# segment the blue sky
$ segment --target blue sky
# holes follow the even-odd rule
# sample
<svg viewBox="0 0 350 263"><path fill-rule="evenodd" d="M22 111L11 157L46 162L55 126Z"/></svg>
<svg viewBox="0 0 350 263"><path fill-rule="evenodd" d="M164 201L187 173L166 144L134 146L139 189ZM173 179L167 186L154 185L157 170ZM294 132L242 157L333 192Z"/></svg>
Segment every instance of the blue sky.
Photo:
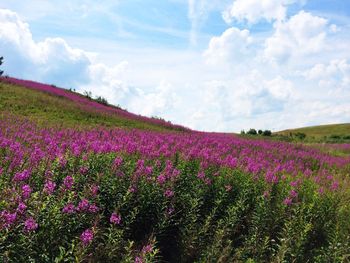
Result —
<svg viewBox="0 0 350 263"><path fill-rule="evenodd" d="M6 58L3 68L7 74L73 88L81 92L88 90L94 94L106 97L110 103L119 104L133 112L151 116L158 116L195 129L210 131L238 131L252 127L277 130L308 125L342 122L350 122L350 5L349 1L333 0L190 0L149 1L133 0L105 1L79 0L74 2L65 0L57 1L38 0L28 1L0 1L0 54Z"/></svg>

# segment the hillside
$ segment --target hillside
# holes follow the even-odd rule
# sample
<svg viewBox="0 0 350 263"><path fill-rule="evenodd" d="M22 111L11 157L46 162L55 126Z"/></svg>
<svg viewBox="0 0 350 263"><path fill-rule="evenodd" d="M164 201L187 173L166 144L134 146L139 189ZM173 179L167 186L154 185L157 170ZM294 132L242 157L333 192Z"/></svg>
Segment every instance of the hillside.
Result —
<svg viewBox="0 0 350 263"><path fill-rule="evenodd" d="M346 123L342 124L333 124L314 126L283 130L284 131L275 132L274 135L280 135L290 137L297 137L303 134L307 135L306 136L307 140L311 141L336 142L346 142L350 141L350 123Z"/></svg>
<svg viewBox="0 0 350 263"><path fill-rule="evenodd" d="M184 131L188 129L179 125L175 125L159 119L149 118L134 114L114 106L102 104L94 100L77 93L50 85L35 82L3 77L0 80L0 113L9 113L17 115L26 116L37 121L46 122L48 121L55 125L74 126L92 126L101 125L109 127L129 128L164 131L171 130Z"/></svg>

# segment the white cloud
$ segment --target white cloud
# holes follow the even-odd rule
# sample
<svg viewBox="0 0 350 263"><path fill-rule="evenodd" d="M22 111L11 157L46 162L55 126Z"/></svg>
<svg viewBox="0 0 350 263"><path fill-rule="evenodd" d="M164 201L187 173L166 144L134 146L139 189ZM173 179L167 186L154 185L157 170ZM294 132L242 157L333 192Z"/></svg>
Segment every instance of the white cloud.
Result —
<svg viewBox="0 0 350 263"><path fill-rule="evenodd" d="M241 22L246 21L252 24L259 22L263 19L271 22L275 20L281 21L286 18L287 10L287 6L296 2L301 2L298 0L234 0L232 4L223 13L223 19L228 23L232 23L233 19Z"/></svg>
<svg viewBox="0 0 350 263"><path fill-rule="evenodd" d="M177 96L171 84L165 81L161 81L161 82L152 92L148 93L142 92L144 91L139 90L139 96L133 97L135 98L130 98L129 106L132 111L140 112L142 115L151 116L155 116L159 117L167 115L174 109L175 109L177 104L179 104L180 100L179 96Z"/></svg>
<svg viewBox="0 0 350 263"><path fill-rule="evenodd" d="M245 29L243 30L233 27L231 27L224 32L221 36L211 38L208 49L204 51L204 56L207 62L211 64L219 64L223 62L237 63L241 61L246 55L251 55L248 50L249 45L252 43L252 38L249 31Z"/></svg>
<svg viewBox="0 0 350 263"><path fill-rule="evenodd" d="M0 9L0 50L5 58L4 69L6 74L16 74L18 77L35 79L46 82L51 82L68 87L84 82L88 81L88 68L91 63L87 53L81 50L72 48L61 38L48 38L41 42L35 42L29 29L29 25L21 20L16 13L9 10Z"/></svg>
<svg viewBox="0 0 350 263"><path fill-rule="evenodd" d="M300 12L293 16L288 21L276 22L274 25L275 31L273 35L266 39L264 54L267 58L278 62L285 61L292 57L298 57L317 53L321 51L325 48L325 41L328 21L325 19L300 10Z"/></svg>

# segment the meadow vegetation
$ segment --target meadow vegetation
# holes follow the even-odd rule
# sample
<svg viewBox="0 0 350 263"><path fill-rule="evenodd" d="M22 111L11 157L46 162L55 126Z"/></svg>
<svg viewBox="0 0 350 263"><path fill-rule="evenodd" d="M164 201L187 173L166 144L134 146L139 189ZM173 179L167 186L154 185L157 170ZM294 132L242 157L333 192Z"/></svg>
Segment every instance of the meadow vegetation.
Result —
<svg viewBox="0 0 350 263"><path fill-rule="evenodd" d="M15 79L1 79L0 89L0 262L295 262L346 262L350 260L350 212L349 197L350 149L346 144L317 144L309 145L272 140L258 131L254 138L229 134L196 132L167 122L160 118L147 118L131 114L76 94L47 85L23 82Z"/></svg>

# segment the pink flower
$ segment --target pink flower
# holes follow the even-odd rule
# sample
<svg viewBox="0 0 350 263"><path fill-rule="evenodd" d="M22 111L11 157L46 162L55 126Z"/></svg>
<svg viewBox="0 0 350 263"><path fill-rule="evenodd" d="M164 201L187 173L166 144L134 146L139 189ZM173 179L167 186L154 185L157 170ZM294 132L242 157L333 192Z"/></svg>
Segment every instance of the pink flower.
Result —
<svg viewBox="0 0 350 263"><path fill-rule="evenodd" d="M7 227L11 226L16 220L17 218L17 213L11 213L5 210L0 213L0 219L3 219L4 221L4 226Z"/></svg>
<svg viewBox="0 0 350 263"><path fill-rule="evenodd" d="M30 197L32 190L30 186L26 184L27 185L23 185L22 188L22 195L24 199L28 199Z"/></svg>
<svg viewBox="0 0 350 263"><path fill-rule="evenodd" d="M69 176L68 176L64 178L63 184L66 189L70 190L72 188L74 181L73 177Z"/></svg>
<svg viewBox="0 0 350 263"><path fill-rule="evenodd" d="M28 179L29 179L30 175L31 175L29 170L24 170L24 171L16 173L14 177L13 178L14 181L24 181Z"/></svg>
<svg viewBox="0 0 350 263"><path fill-rule="evenodd" d="M99 186L95 184L94 183L91 187L91 192L93 196L97 196L99 190Z"/></svg>
<svg viewBox="0 0 350 263"><path fill-rule="evenodd" d="M164 192L164 196L169 198L173 196L174 194L174 192L172 190L168 189Z"/></svg>
<svg viewBox="0 0 350 263"><path fill-rule="evenodd" d="M110 218L110 223L117 225L119 225L121 222L121 215L120 215L116 213L112 213L111 217Z"/></svg>
<svg viewBox="0 0 350 263"><path fill-rule="evenodd" d="M116 157L113 163L115 167L115 168L119 168L121 165L123 161L124 160L120 157Z"/></svg>
<svg viewBox="0 0 350 263"><path fill-rule="evenodd" d="M24 228L26 232L28 232L36 230L38 227L38 225L35 220L31 217L27 219L24 223Z"/></svg>
<svg viewBox="0 0 350 263"><path fill-rule="evenodd" d="M162 174L157 177L157 182L161 185L165 183L166 179L166 177Z"/></svg>
<svg viewBox="0 0 350 263"><path fill-rule="evenodd" d="M143 254L147 254L151 252L152 252L153 248L152 245L148 244L150 245L147 245L142 248L142 252Z"/></svg>
<svg viewBox="0 0 350 263"><path fill-rule="evenodd" d="M44 186L44 192L48 194L49 195L50 195L54 192L56 185L57 184L53 182L49 180L49 181L46 182Z"/></svg>
<svg viewBox="0 0 350 263"><path fill-rule="evenodd" d="M323 187L320 187L318 191L320 195L321 193L321 195L324 194L325 191Z"/></svg>
<svg viewBox="0 0 350 263"><path fill-rule="evenodd" d="M71 203L68 203L62 210L63 213L70 214L74 213L76 209L75 210L75 206Z"/></svg>
<svg viewBox="0 0 350 263"><path fill-rule="evenodd" d="M265 199L269 197L270 196L270 192L268 191L264 191L263 196Z"/></svg>
<svg viewBox="0 0 350 263"><path fill-rule="evenodd" d="M340 184L336 181L334 181L331 186L331 190L335 191L336 190L338 189L339 185Z"/></svg>
<svg viewBox="0 0 350 263"><path fill-rule="evenodd" d="M136 257L134 262L137 263L143 263L143 259L140 257L138 256Z"/></svg>
<svg viewBox="0 0 350 263"><path fill-rule="evenodd" d="M79 203L77 209L79 211L87 211L90 205L88 200L86 199L82 199Z"/></svg>
<svg viewBox="0 0 350 263"><path fill-rule="evenodd" d="M291 198L294 198L298 196L298 194L295 190L291 190L290 193Z"/></svg>
<svg viewBox="0 0 350 263"><path fill-rule="evenodd" d="M100 210L99 209L95 204L90 204L92 205L89 205L88 211L91 213L96 213Z"/></svg>
<svg viewBox="0 0 350 263"><path fill-rule="evenodd" d="M288 198L284 199L283 203L288 206L290 206L292 203L292 199L290 197L286 197Z"/></svg>
<svg viewBox="0 0 350 263"><path fill-rule="evenodd" d="M24 204L26 203L21 202L18 204L17 211L17 212L21 214L24 213L27 208L28 207Z"/></svg>
<svg viewBox="0 0 350 263"><path fill-rule="evenodd" d="M80 239L84 246L85 246L89 245L92 241L94 237L94 234L92 230L90 229L85 230L82 234L81 233Z"/></svg>

